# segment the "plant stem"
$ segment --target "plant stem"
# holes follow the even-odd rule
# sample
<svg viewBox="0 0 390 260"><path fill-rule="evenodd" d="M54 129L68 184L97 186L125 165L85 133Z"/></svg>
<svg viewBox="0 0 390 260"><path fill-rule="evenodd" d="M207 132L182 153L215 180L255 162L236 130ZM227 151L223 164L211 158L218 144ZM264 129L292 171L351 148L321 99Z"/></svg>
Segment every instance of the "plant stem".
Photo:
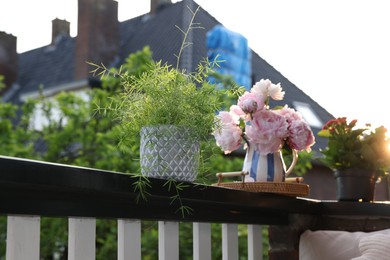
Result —
<svg viewBox="0 0 390 260"><path fill-rule="evenodd" d="M177 57L176 70L180 69L179 68L180 60L182 53L184 49L185 48L191 44L192 43L187 42L187 38L190 31L193 27L195 17L200 7L201 6L198 6L194 13L190 8L188 8L191 12L193 14L191 20L187 29L185 32L177 26L176 27L183 33L184 37L183 42L182 40L181 46L179 52L176 56Z"/></svg>

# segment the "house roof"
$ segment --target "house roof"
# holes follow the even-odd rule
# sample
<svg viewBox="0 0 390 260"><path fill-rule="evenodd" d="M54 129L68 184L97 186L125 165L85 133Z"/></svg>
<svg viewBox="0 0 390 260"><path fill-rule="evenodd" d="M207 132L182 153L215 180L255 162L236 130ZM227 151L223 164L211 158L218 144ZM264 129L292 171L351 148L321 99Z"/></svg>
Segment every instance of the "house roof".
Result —
<svg viewBox="0 0 390 260"><path fill-rule="evenodd" d="M125 21L120 23L120 48L114 65L118 66L123 63L128 56L148 45L153 53L154 60L160 60L176 66L176 56L184 35L175 27L186 28L189 23L188 15L192 15L187 9L196 10L197 4L192 0L184 0L173 4L165 5L154 15L148 13ZM21 96L33 92L37 92L40 85L43 85L46 90L74 82L74 63L76 39L69 36L63 36L53 45L49 45L19 54L19 77L17 82L18 88L13 90L13 101L17 102ZM287 104L291 107L295 107L296 101L309 105L323 124L334 117L332 115L285 77L277 70L251 49L251 67L253 82L258 81L263 78L267 78L276 83L280 82L283 89L286 93L282 105ZM206 33L220 23L202 7L195 18L195 22L205 29L192 29L192 46L190 56L192 61L186 65L195 68L202 58L207 57L206 40ZM326 145L326 140L316 137L315 150ZM314 134L318 132L319 128L312 127Z"/></svg>

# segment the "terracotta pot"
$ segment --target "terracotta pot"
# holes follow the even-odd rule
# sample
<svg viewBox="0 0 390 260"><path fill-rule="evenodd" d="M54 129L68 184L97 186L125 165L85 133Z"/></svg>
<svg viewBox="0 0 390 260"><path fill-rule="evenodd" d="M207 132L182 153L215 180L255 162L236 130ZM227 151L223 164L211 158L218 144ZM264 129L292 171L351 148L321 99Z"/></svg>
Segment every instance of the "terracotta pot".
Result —
<svg viewBox="0 0 390 260"><path fill-rule="evenodd" d="M350 168L352 169L339 170L335 171L334 175L336 179L337 197L337 201L360 201L369 202L374 200L375 184L377 179L373 171L369 171L362 169Z"/></svg>

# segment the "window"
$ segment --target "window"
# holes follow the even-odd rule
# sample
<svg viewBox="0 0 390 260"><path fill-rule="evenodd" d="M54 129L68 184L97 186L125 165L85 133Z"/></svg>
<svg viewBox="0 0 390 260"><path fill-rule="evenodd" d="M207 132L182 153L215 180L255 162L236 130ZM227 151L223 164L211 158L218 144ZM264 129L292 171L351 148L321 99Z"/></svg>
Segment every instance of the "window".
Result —
<svg viewBox="0 0 390 260"><path fill-rule="evenodd" d="M293 104L296 109L303 117L306 121L311 127L322 128L323 124L319 117L316 114L312 109L309 104L301 102L295 101L294 100Z"/></svg>
<svg viewBox="0 0 390 260"><path fill-rule="evenodd" d="M30 122L30 128L39 131L43 130L44 127L49 125L49 120L52 121L56 121L58 122L61 118L62 116L62 123L66 125L67 121L66 117L63 117L61 111L56 102L54 97L48 97L47 100L53 104L51 108L51 113L50 115L46 115L43 109L43 104L39 103L35 108L33 115ZM77 91L73 92L84 100L84 101L88 102L90 98L86 90L81 90Z"/></svg>

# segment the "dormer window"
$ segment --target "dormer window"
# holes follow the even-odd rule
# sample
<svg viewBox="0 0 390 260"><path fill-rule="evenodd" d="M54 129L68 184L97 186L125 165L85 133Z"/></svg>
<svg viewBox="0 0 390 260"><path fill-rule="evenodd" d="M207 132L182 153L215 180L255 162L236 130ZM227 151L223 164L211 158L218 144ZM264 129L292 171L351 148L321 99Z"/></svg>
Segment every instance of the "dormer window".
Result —
<svg viewBox="0 0 390 260"><path fill-rule="evenodd" d="M323 123L317 115L313 110L309 104L303 102L293 101L293 104L297 111L299 111L308 124L312 127L318 128L322 128L323 124Z"/></svg>

